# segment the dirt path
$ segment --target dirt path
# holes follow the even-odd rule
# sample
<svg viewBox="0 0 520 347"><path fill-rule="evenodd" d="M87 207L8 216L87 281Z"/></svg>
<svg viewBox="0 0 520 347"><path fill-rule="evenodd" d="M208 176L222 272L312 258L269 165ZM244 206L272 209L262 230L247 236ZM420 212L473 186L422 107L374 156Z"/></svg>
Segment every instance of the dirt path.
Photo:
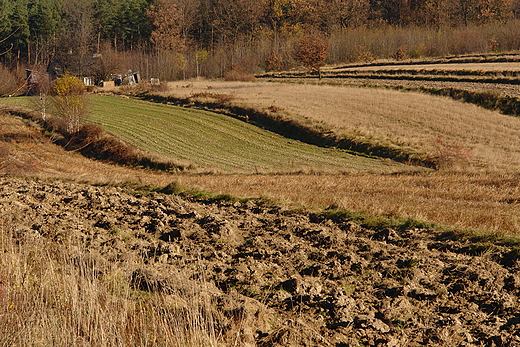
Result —
<svg viewBox="0 0 520 347"><path fill-rule="evenodd" d="M96 260L93 266L101 269L105 263L117 264L126 272L128 280L137 289L171 295L182 284L170 280L172 274L180 270L189 278L213 287L212 301L218 312L216 324L226 345L255 346L514 346L520 345L520 276L519 249L453 240L452 236L421 229L397 230L368 230L350 221L304 212L294 212L256 202L216 202L187 200L177 196L154 193L147 195L122 188L2 177L0 181L0 230L16 238L38 238L83 246Z"/></svg>

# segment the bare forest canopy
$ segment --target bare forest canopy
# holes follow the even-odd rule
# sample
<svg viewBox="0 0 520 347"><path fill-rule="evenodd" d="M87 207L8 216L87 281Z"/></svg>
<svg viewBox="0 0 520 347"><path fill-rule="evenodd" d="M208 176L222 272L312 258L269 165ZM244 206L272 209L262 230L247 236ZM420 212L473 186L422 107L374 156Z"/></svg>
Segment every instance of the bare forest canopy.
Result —
<svg viewBox="0 0 520 347"><path fill-rule="evenodd" d="M227 70L239 68L248 72L288 68L295 65L291 51L301 37L311 33L319 36L328 44L328 63L396 57L413 57L520 49L520 34L517 29L520 17L520 0L174 0L0 0L0 60L5 66L19 70L27 67L46 66L52 61L57 61L73 73L83 75L104 75L115 70L129 69L140 70L146 77L183 78L204 75L208 77L222 77Z"/></svg>

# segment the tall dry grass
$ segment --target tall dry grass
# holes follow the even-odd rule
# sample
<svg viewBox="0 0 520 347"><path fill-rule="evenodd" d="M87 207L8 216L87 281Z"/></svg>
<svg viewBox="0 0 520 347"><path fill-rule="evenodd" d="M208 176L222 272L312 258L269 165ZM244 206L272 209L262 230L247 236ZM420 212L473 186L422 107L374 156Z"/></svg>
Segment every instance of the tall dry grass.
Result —
<svg viewBox="0 0 520 347"><path fill-rule="evenodd" d="M441 225L454 227L459 230L470 230L482 232L489 235L516 236L520 233L520 179L517 174L445 172L437 172L428 174L380 175L366 174L352 175L263 175L241 176L236 175L222 176L180 176L174 177L181 185L213 192L232 194L239 196L264 196L280 200L293 205L324 208L328 206L397 218L412 218Z"/></svg>
<svg viewBox="0 0 520 347"><path fill-rule="evenodd" d="M5 214L0 221L0 319L0 345L5 346L204 346L217 346L218 342L213 323L212 308L206 295L203 291L193 296L169 296L135 290L129 285L128 274L129 269L113 264L106 264L100 268L91 252L79 245L53 243L36 234L17 235L15 225Z"/></svg>
<svg viewBox="0 0 520 347"><path fill-rule="evenodd" d="M368 72L387 71L398 72L404 70L406 74L409 71L416 71L425 74L433 72L443 73L464 71L471 76L477 76L486 72L516 72L520 70L520 64L517 62L487 62L455 63L429 64L422 64L418 61L412 65L408 64L395 64L382 66L369 64L364 66L360 66L349 68L348 64L343 68L328 68L334 71L359 71Z"/></svg>

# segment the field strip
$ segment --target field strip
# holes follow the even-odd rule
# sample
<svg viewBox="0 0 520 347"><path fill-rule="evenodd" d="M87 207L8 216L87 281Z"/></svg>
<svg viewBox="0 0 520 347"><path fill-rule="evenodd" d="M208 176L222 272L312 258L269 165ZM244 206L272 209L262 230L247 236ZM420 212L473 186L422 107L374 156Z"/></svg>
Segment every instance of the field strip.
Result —
<svg viewBox="0 0 520 347"><path fill-rule="evenodd" d="M334 68L324 69L324 71L368 71L391 70L401 70L399 71L416 70L443 71L443 70L464 71L494 71L520 71L520 62L490 62L488 63L469 63L465 64L457 63L435 64L419 64L387 65L365 66L345 66Z"/></svg>
<svg viewBox="0 0 520 347"><path fill-rule="evenodd" d="M144 150L172 159L188 161L202 168L213 168L226 172L294 172L299 171L322 172L345 172L358 171L391 172L409 170L407 166L371 158L356 156L342 150L322 148L291 140L230 117L213 113L111 96L92 96L90 100L92 110L91 121L104 127L107 131Z"/></svg>

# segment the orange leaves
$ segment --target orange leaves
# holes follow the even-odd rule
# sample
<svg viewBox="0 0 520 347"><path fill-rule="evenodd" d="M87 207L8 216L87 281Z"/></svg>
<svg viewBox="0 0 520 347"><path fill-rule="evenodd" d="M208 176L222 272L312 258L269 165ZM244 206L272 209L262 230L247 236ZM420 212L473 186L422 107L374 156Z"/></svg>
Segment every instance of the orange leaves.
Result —
<svg viewBox="0 0 520 347"><path fill-rule="evenodd" d="M314 35L310 35L304 37L299 41L295 50L292 56L304 66L314 71L319 71L321 66L325 65L325 61L327 54L328 45L322 40L318 37Z"/></svg>

